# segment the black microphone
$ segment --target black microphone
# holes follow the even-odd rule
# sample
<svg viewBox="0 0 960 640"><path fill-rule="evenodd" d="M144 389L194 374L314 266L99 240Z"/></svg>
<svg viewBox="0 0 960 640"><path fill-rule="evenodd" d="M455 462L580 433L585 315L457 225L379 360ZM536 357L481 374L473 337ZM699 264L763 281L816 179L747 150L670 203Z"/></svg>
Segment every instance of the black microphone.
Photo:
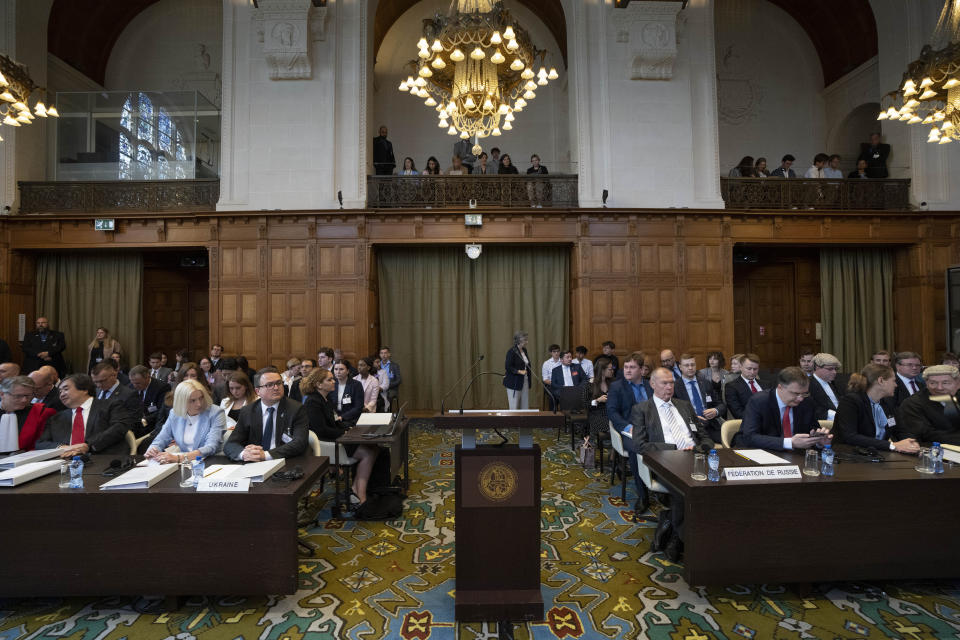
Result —
<svg viewBox="0 0 960 640"><path fill-rule="evenodd" d="M555 396L546 385L541 378L534 376L530 376L536 378L541 385L543 389L551 399L554 413L558 413L558 402Z"/></svg>
<svg viewBox="0 0 960 640"><path fill-rule="evenodd" d="M459 410L459 414L462 415L464 410L463 407L467 393L474 382L481 377L488 375L496 375L501 377L501 379L505 378L505 373L496 372L492 371L488 371L484 372L481 372L474 376L468 384L465 389L462 397Z"/></svg>
<svg viewBox="0 0 960 640"><path fill-rule="evenodd" d="M343 200L342 191L338 189L337 196L340 207L340 209L343 209Z"/></svg>
<svg viewBox="0 0 960 640"><path fill-rule="evenodd" d="M133 466L133 465L128 456L128 458L124 461L117 459L111 460L107 469L102 472L102 475L106 477L114 477L119 475Z"/></svg>
<svg viewBox="0 0 960 640"><path fill-rule="evenodd" d="M458 385L462 382L477 365L484 359L485 355L481 354L479 357L467 370L457 381L446 394L442 397L441 401L440 414L443 415L444 413L444 406L445 398L449 396L456 387Z"/></svg>

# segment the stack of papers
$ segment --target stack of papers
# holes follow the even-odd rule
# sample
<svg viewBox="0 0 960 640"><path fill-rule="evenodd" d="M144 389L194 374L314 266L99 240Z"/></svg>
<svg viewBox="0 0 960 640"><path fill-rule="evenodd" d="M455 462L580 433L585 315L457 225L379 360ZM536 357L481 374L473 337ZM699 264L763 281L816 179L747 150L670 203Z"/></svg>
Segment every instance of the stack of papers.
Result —
<svg viewBox="0 0 960 640"><path fill-rule="evenodd" d="M734 449L735 453L747 459L762 465L773 464L788 465L792 464L791 461L787 460L761 449L753 449L749 450L743 449Z"/></svg>
<svg viewBox="0 0 960 640"><path fill-rule="evenodd" d="M62 452L55 449L41 449L25 452L13 455L0 459L0 469L12 469L23 464L48 460L59 457Z"/></svg>
<svg viewBox="0 0 960 640"><path fill-rule="evenodd" d="M48 474L59 471L62 462L58 459L24 463L0 473L0 487L10 487L18 485Z"/></svg>
<svg viewBox="0 0 960 640"><path fill-rule="evenodd" d="M380 412L378 413L362 413L357 422L357 426L382 426L390 423L392 419L392 414L387 412Z"/></svg>
<svg viewBox="0 0 960 640"><path fill-rule="evenodd" d="M139 489L147 489L178 470L178 466L175 462L168 464L160 464L134 468L107 482L100 486L100 490Z"/></svg>
<svg viewBox="0 0 960 640"><path fill-rule="evenodd" d="M211 478L219 480L248 478L253 483L263 482L286 464L284 458L240 465L212 465L205 468L204 478Z"/></svg>

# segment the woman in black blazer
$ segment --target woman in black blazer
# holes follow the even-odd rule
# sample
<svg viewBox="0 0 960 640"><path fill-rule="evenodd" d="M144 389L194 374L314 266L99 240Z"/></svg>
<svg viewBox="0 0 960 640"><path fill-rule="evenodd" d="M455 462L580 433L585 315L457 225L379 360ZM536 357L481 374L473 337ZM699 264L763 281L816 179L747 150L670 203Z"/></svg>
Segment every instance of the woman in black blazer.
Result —
<svg viewBox="0 0 960 640"><path fill-rule="evenodd" d="M503 383L507 390L509 409L529 409L529 391L532 380L531 367L527 350L528 334L523 331L517 331L514 336L514 346L506 353L505 362L505 374Z"/></svg>
<svg viewBox="0 0 960 640"><path fill-rule="evenodd" d="M906 453L917 453L919 446L916 440L909 438L894 440L900 432L892 415L881 400L894 395L896 388L896 375L891 367L883 365L867 364L859 374L852 374L848 386L849 393L839 400L832 431L837 442L884 451L888 450Z"/></svg>
<svg viewBox="0 0 960 640"><path fill-rule="evenodd" d="M362 384L350 377L349 368L345 360L336 360L333 366L333 372L336 383L331 401L336 407L337 414L347 428L354 426L362 413L364 405L364 393Z"/></svg>

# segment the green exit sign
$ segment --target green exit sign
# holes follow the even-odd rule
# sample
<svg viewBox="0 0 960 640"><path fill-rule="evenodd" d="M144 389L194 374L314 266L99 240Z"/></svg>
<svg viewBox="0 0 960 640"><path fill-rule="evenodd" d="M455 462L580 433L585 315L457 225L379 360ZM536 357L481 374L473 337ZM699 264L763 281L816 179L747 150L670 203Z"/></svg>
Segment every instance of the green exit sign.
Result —
<svg viewBox="0 0 960 640"><path fill-rule="evenodd" d="M95 230L100 231L115 231L115 219L95 219Z"/></svg>

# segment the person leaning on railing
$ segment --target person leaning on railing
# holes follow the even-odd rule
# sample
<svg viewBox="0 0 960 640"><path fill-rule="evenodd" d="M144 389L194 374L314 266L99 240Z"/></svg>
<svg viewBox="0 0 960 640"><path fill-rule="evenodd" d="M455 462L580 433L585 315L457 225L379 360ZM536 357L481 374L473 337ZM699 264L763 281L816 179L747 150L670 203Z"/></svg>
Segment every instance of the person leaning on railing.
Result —
<svg viewBox="0 0 960 640"><path fill-rule="evenodd" d="M755 177L754 168L754 160L752 156L744 156L740 161L737 166L731 169L729 173L729 177Z"/></svg>
<svg viewBox="0 0 960 640"><path fill-rule="evenodd" d="M512 160L509 154L504 153L501 157L498 169L498 174L519 174L517 167L513 165Z"/></svg>
<svg viewBox="0 0 960 640"><path fill-rule="evenodd" d="M541 208L544 198L544 182L540 180L532 180L527 182L527 186L528 196L531 202L531 207ZM532 166L527 169L527 175L546 175L549 173L546 167L540 164L541 160L537 154L533 154L531 157Z"/></svg>
<svg viewBox="0 0 960 640"><path fill-rule="evenodd" d="M405 157L403 161L403 167L398 173L398 175L418 175L414 160L410 157Z"/></svg>

